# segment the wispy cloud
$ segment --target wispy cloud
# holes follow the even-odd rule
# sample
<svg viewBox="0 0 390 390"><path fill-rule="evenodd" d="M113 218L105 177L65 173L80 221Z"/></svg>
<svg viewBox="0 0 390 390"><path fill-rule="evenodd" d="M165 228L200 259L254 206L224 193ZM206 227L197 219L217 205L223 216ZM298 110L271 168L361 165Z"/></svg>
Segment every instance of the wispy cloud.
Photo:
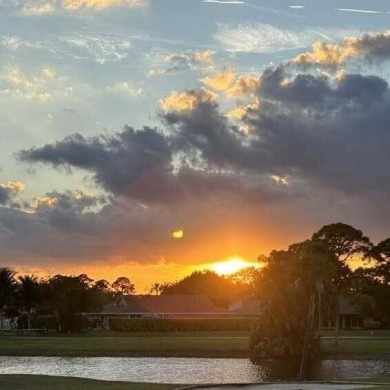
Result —
<svg viewBox="0 0 390 390"><path fill-rule="evenodd" d="M52 99L54 95L61 95L63 96L69 94L70 90L68 86L64 85L62 78L53 70L46 68L35 74L25 74L19 67L13 66L6 69L6 73L2 83L4 87L0 89L0 94L26 100L45 101Z"/></svg>
<svg viewBox="0 0 390 390"><path fill-rule="evenodd" d="M226 4L245 4L245 2L244 1L234 0L204 0L201 2L205 3L209 3Z"/></svg>
<svg viewBox="0 0 390 390"><path fill-rule="evenodd" d="M201 51L190 51L174 53L169 53L153 52L149 55L149 59L152 63L152 68L149 73L151 75L161 75L174 74L189 69L197 69L208 70L213 68L213 58L214 52L211 50L205 50Z"/></svg>
<svg viewBox="0 0 390 390"><path fill-rule="evenodd" d="M0 38L0 47L15 51L20 50L41 50L46 51L58 58L70 58L80 60L92 59L98 63L103 64L109 62L116 62L128 56L130 49L132 45L130 39L118 36L107 34L70 34L56 37L50 37L44 40L38 40L26 39L16 36L4 36Z"/></svg>
<svg viewBox="0 0 390 390"><path fill-rule="evenodd" d="M267 53L272 52L302 48L309 46L318 38L332 40L346 35L348 31L337 29L328 29L324 30L320 29L312 29L296 30L281 28L268 24L257 23L259 24L239 24L235 25L227 24L219 24L217 32L214 37L226 50L233 52Z"/></svg>
<svg viewBox="0 0 390 390"><path fill-rule="evenodd" d="M359 13L372 14L384 14L388 13L388 12L373 10L360 9L342 8L337 8L338 11L349 12Z"/></svg>

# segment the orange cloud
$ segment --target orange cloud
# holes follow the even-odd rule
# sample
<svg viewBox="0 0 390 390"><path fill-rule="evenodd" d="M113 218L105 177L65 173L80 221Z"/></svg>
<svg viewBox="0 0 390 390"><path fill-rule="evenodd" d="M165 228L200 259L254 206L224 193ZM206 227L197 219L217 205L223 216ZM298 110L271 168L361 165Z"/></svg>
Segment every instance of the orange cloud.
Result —
<svg viewBox="0 0 390 390"><path fill-rule="evenodd" d="M226 69L212 76L207 77L201 80L205 85L213 89L218 91L222 91L226 90L231 87L235 80L236 76L234 70L230 69Z"/></svg>
<svg viewBox="0 0 390 390"><path fill-rule="evenodd" d="M242 75L237 79L232 87L227 90L227 94L232 97L236 97L247 94L254 94L257 90L259 87L260 82L260 78L258 76L254 75Z"/></svg>
<svg viewBox="0 0 390 390"><path fill-rule="evenodd" d="M168 111L180 111L193 110L199 103L208 102L216 102L216 94L203 88L198 90L188 90L181 93L174 92L169 96L165 98L161 101L161 106L163 110Z"/></svg>
<svg viewBox="0 0 390 390"><path fill-rule="evenodd" d="M364 34L360 38L354 37L345 37L342 45L330 44L320 41L313 44L312 51L300 54L291 61L297 64L315 66L315 65L338 66L343 64L353 58L364 55L373 58L386 58L390 57L390 31L385 32L372 35L368 34Z"/></svg>
<svg viewBox="0 0 390 390"><path fill-rule="evenodd" d="M16 193L24 191L26 187L24 183L20 182L17 182L11 181L6 184L0 184L0 187Z"/></svg>
<svg viewBox="0 0 390 390"><path fill-rule="evenodd" d="M214 55L214 51L210 50L204 50L206 51L198 52L194 53L194 61L199 64L208 65L212 65L213 55Z"/></svg>
<svg viewBox="0 0 390 390"><path fill-rule="evenodd" d="M64 9L71 10L75 10L83 8L99 9L103 9L111 7L126 6L134 7L135 6L141 6L146 2L143 0L62 0L62 5Z"/></svg>
<svg viewBox="0 0 390 390"><path fill-rule="evenodd" d="M55 6L51 3L44 3L46 4L35 5L37 6L27 7L23 8L23 12L24 14L33 15L39 15L50 14L55 12Z"/></svg>
<svg viewBox="0 0 390 390"><path fill-rule="evenodd" d="M229 111L226 115L229 118L236 119L240 119L244 117L247 112L247 111L246 107L242 106L239 106Z"/></svg>

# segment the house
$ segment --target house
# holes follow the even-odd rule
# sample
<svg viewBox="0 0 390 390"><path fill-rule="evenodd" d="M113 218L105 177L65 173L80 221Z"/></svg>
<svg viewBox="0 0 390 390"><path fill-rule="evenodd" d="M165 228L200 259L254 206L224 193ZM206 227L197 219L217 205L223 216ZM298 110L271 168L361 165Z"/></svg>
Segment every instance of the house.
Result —
<svg viewBox="0 0 390 390"><path fill-rule="evenodd" d="M251 318L251 317L255 318L261 316L262 312L262 308L261 303L259 300L253 299L250 299L246 300L238 300L232 303L229 307L229 312L233 314L238 317Z"/></svg>
<svg viewBox="0 0 390 390"><path fill-rule="evenodd" d="M356 329L363 328L364 323L364 319L359 311L351 302L348 298L343 296L339 296L339 329ZM322 329L333 329L335 326L335 321L330 319L325 319L322 322Z"/></svg>
<svg viewBox="0 0 390 390"><path fill-rule="evenodd" d="M157 296L145 295L124 295L118 297L115 302L105 305L101 311L96 313L83 313L87 318L92 321L107 327L109 318L180 318L190 319L219 318L232 315L229 312L216 306L204 295L161 295Z"/></svg>
<svg viewBox="0 0 390 390"><path fill-rule="evenodd" d="M357 308L352 304L348 298L340 296L339 299L340 316L339 317L340 325L340 329L346 329L363 328L363 318L361 314Z"/></svg>

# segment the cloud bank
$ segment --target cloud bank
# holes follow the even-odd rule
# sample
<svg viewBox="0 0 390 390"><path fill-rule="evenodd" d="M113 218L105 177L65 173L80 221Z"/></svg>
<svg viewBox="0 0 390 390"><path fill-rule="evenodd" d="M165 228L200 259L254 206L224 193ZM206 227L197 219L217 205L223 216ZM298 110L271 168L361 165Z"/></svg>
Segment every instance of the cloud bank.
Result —
<svg viewBox="0 0 390 390"><path fill-rule="evenodd" d="M305 227L323 224L341 216L347 222L364 221L367 225L386 226L389 215L387 200L390 193L390 156L387 149L390 142L390 89L387 81L375 75L345 72L334 75L316 72L287 63L270 67L258 75L237 75L234 71L231 78L210 76L206 84L215 89L225 98L246 94L250 102L236 107L236 112L227 115L217 93L201 88L172 93L161 101L160 128L143 127L138 130L126 125L121 131L87 137L77 133L52 142L20 151L16 156L20 161L36 166L47 166L67 172L81 171L91 178L96 187L106 193L105 198L73 192L62 193L52 192L16 207L0 207L0 258L9 256L27 259L31 255L49 262L59 257L66 261L104 259L125 254L134 260L148 262L163 258L185 261L182 257L203 261L223 258L227 250L248 253L247 247L268 247L300 233L295 221L305 216ZM387 37L386 33L355 38L359 58L387 58ZM8 205L13 189L8 184L0 187L0 202ZM171 232L178 229L186 231L185 238L174 246L171 241ZM263 234L274 235L274 242L266 244L259 239ZM221 242L234 243L228 249ZM204 246L199 254L199 242ZM277 232L283 224L283 233Z"/></svg>

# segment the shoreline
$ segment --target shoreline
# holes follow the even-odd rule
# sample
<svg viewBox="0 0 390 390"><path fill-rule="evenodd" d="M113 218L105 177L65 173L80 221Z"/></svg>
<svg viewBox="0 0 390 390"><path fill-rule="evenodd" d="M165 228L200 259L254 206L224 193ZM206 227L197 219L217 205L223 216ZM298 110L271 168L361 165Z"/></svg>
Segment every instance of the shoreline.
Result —
<svg viewBox="0 0 390 390"><path fill-rule="evenodd" d="M200 359L204 358L223 359L249 359L250 357L247 352L234 351L228 352L220 352L216 351L212 353L209 352L195 351L190 352L186 351L179 351L176 353L172 353L172 351L149 351L146 354L145 351L115 352L116 353L104 351L100 352L94 351L77 351L67 352L39 351L35 352L31 351L2 351L0 347L0 357L54 357L89 358L103 358L101 357L110 358L187 358ZM350 354L344 353L336 354L332 353L330 354L324 354L318 359L319 361L334 360L369 360L390 361L390 353L386 354ZM258 361L268 361L273 359L264 359Z"/></svg>
<svg viewBox="0 0 390 390"><path fill-rule="evenodd" d="M303 381L299 382L295 381L274 382L240 383L210 384L179 384L157 383L118 381L109 381L83 378L59 376L43 375L5 374L0 374L0 387L5 390L25 389L27 382L29 390L50 390L54 388L72 390L78 390L82 388L86 390L163 390L220 389L277 390L296 390L297 388L307 390L355 390L359 389L386 390L390 390L390 386L388 382L375 381Z"/></svg>

